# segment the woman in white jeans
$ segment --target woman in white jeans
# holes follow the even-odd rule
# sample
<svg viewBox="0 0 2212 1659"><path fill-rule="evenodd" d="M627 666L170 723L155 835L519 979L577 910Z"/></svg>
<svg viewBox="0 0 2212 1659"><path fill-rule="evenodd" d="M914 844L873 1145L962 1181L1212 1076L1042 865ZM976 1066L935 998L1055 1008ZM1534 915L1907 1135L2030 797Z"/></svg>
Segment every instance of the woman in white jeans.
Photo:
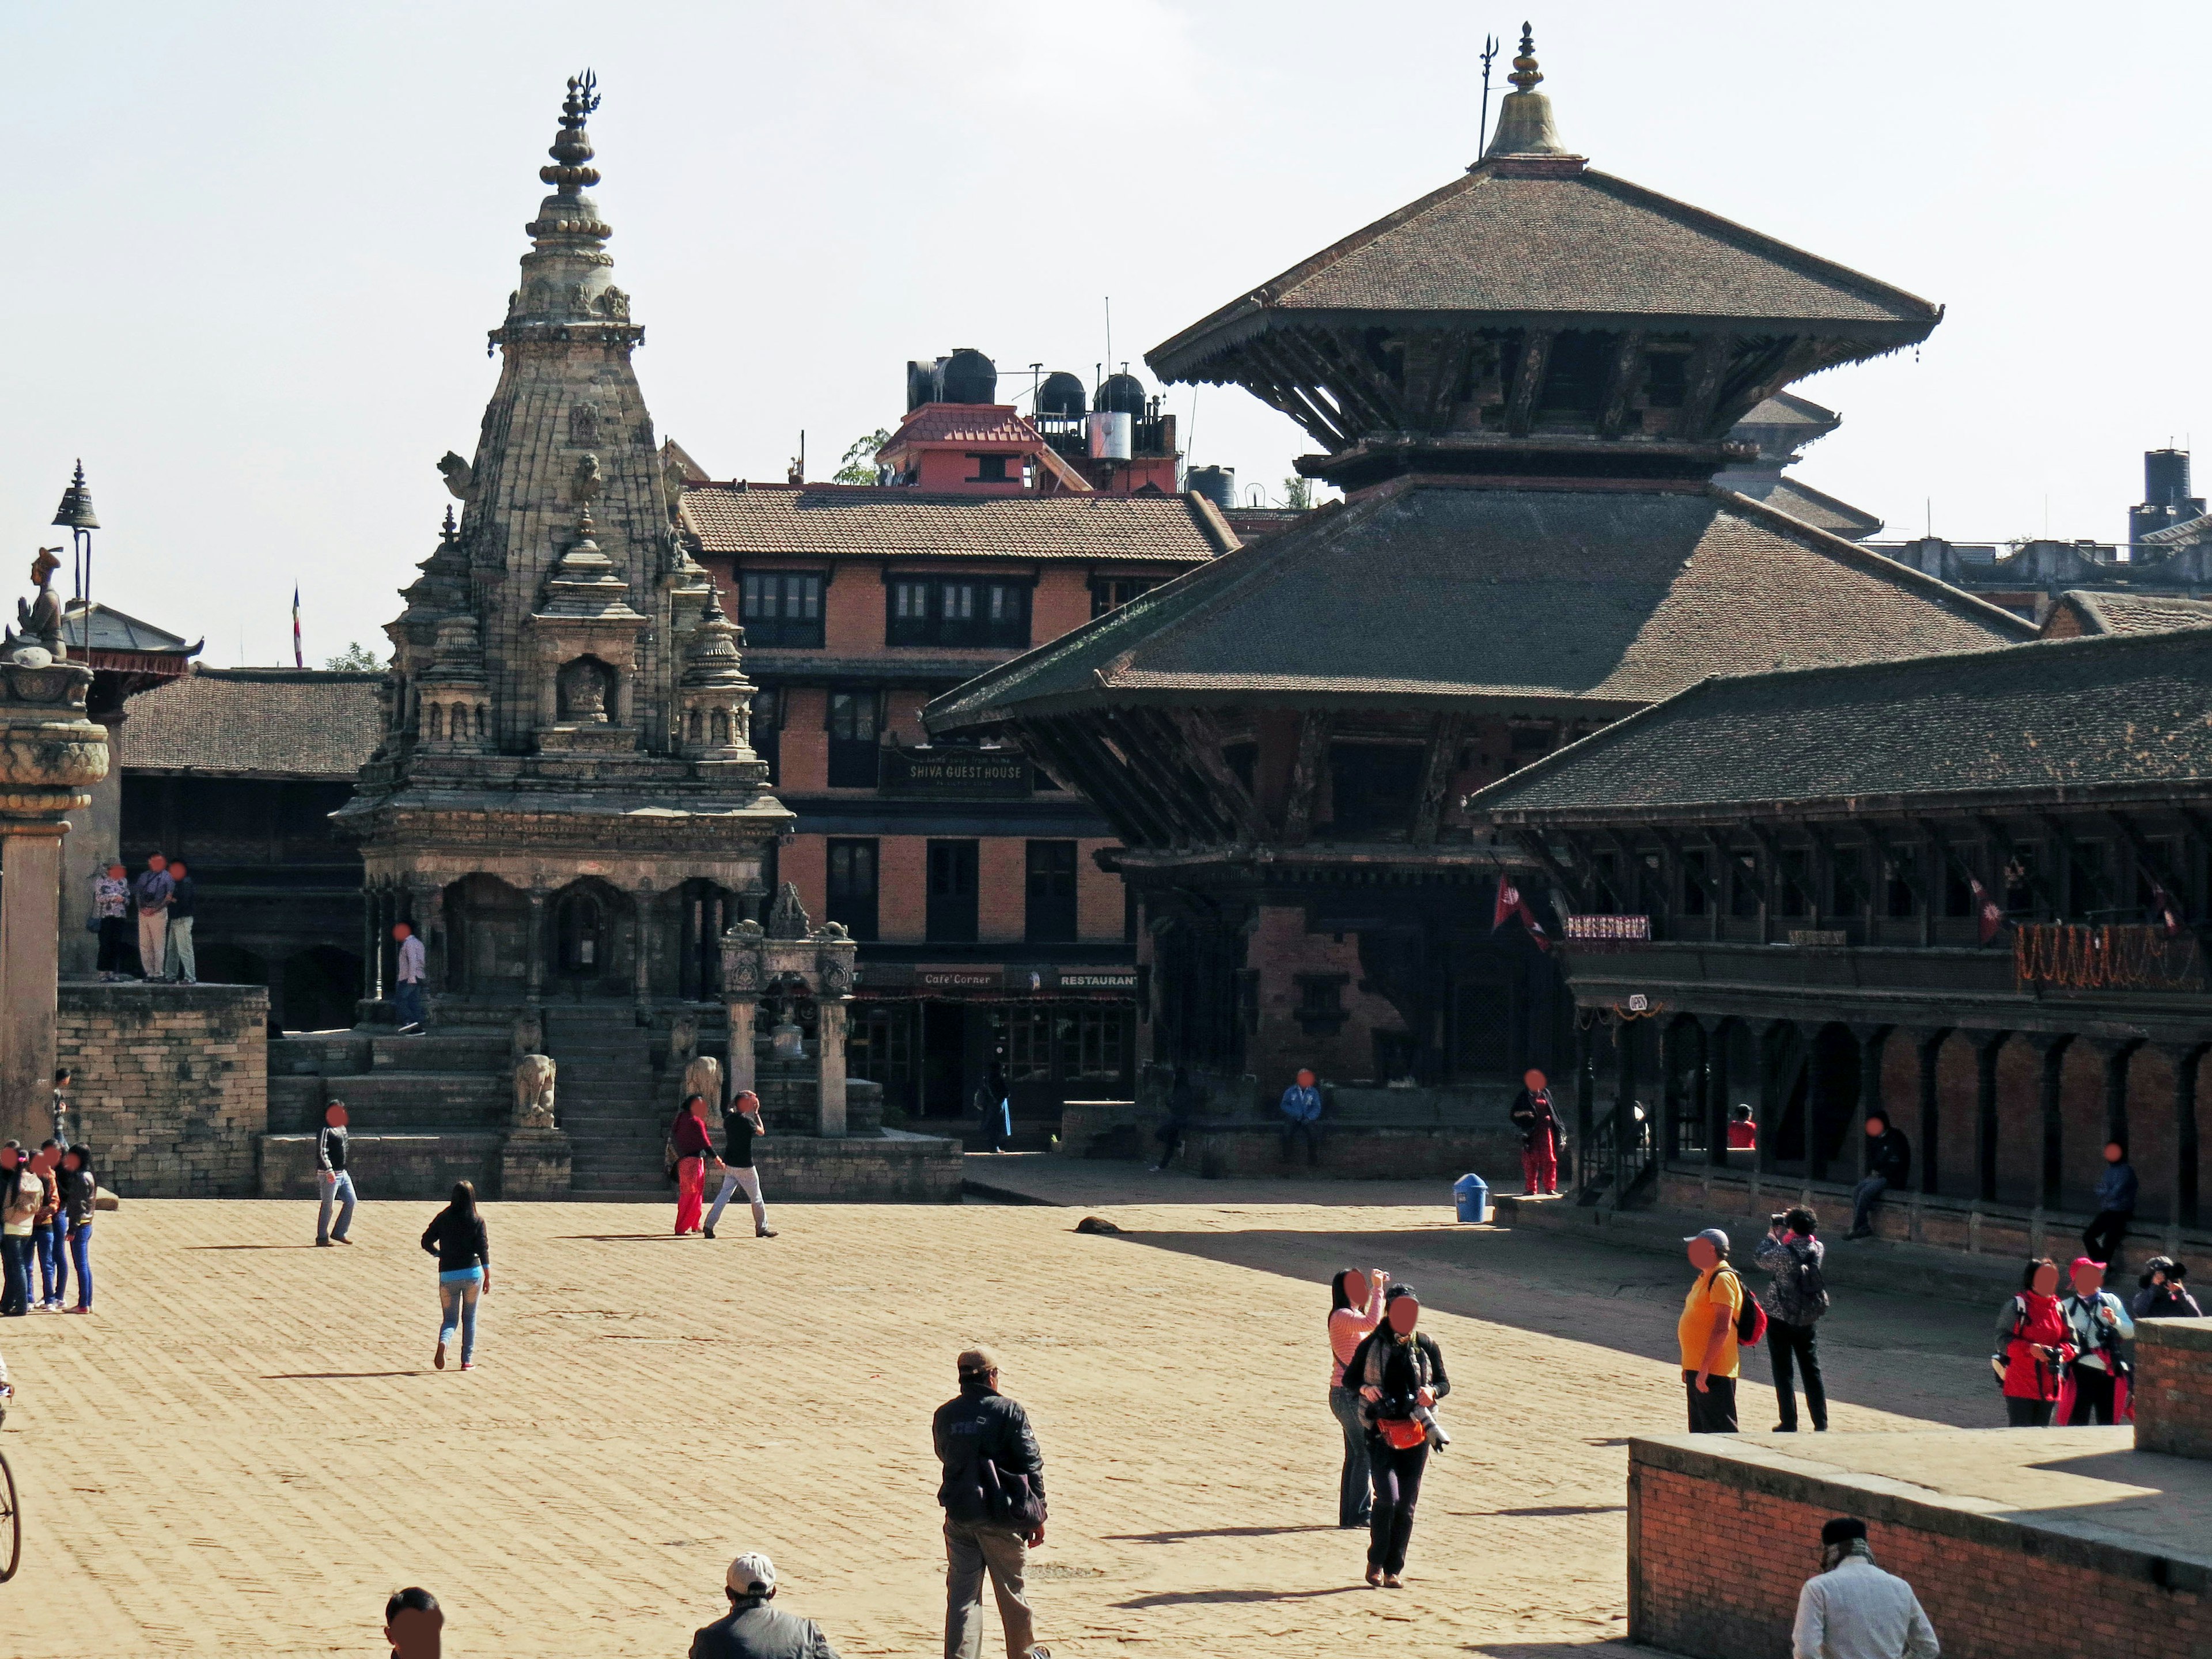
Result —
<svg viewBox="0 0 2212 1659"><path fill-rule="evenodd" d="M738 1091L726 1115L726 1134L725 1156L716 1162L723 1175L723 1182L705 1220L704 1237L711 1240L715 1237L715 1227L733 1193L743 1190L750 1200L757 1237L775 1237L777 1231L769 1226L758 1176L753 1163L753 1139L764 1133L758 1097L750 1090Z"/></svg>

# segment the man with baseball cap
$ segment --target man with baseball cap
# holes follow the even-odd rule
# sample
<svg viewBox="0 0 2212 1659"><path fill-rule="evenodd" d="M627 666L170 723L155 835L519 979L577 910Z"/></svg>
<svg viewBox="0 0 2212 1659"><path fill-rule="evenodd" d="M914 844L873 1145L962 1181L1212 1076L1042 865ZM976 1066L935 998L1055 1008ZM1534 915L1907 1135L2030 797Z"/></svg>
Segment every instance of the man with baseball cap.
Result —
<svg viewBox="0 0 2212 1659"><path fill-rule="evenodd" d="M1802 1588L1792 1635L1793 1659L1940 1659L1940 1644L1911 1585L1875 1565L1868 1541L1868 1527L1863 1520L1844 1516L1826 1522L1821 1531L1821 1570Z"/></svg>
<svg viewBox="0 0 2212 1659"><path fill-rule="evenodd" d="M768 1556L756 1552L738 1555L727 1570L725 1583L732 1610L726 1617L696 1632L690 1650L691 1659L838 1659L817 1624L769 1607L777 1591L776 1571Z"/></svg>
<svg viewBox="0 0 2212 1659"><path fill-rule="evenodd" d="M944 1471L938 1498L945 1512L944 1528L948 1556L945 1659L981 1659L984 1627L981 1588L988 1570L1000 1615L1008 1659L1050 1659L1049 1650L1035 1644L1033 1614L1024 1594L1027 1551L1042 1544L1047 1512L1040 1449L1023 1407L999 1393L1000 1369L990 1350L976 1346L963 1352L956 1360L960 1393L938 1409L933 1422L933 1443Z"/></svg>
<svg viewBox="0 0 2212 1659"><path fill-rule="evenodd" d="M1724 1230L1710 1227L1684 1240L1688 1258L1698 1272L1678 1323L1678 1344L1688 1407L1689 1432L1737 1432L1735 1386L1741 1372L1735 1322L1743 1307L1744 1290L1741 1279L1729 1265L1729 1239Z"/></svg>

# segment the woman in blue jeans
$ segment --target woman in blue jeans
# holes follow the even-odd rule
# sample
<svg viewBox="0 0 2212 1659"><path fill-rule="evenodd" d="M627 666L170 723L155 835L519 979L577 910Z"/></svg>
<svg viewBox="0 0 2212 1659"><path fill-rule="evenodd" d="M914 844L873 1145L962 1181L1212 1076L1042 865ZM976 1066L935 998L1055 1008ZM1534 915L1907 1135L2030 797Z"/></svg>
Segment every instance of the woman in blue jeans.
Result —
<svg viewBox="0 0 2212 1659"><path fill-rule="evenodd" d="M64 1231L70 1257L74 1261L78 1287L76 1305L68 1311L81 1315L91 1313L94 1284L89 1256L98 1188L90 1167L88 1150L81 1145L73 1145L64 1152L58 1176L60 1211L57 1220Z"/></svg>
<svg viewBox="0 0 2212 1659"><path fill-rule="evenodd" d="M1371 1511L1370 1465L1366 1428L1360 1418L1357 1388L1346 1386L1345 1368L1380 1322L1389 1276L1379 1268L1370 1274L1354 1268L1340 1271L1332 1278L1332 1307L1327 1324L1333 1358L1328 1404L1344 1435L1345 1452L1340 1480L1339 1528L1347 1529L1368 1527Z"/></svg>
<svg viewBox="0 0 2212 1659"><path fill-rule="evenodd" d="M433 1218L422 1237L422 1249L439 1257L441 1322L433 1364L441 1370L445 1368L447 1347L459 1328L461 1339L461 1370L473 1370L478 1300L489 1292L488 1237L471 1182L456 1182L448 1205Z"/></svg>

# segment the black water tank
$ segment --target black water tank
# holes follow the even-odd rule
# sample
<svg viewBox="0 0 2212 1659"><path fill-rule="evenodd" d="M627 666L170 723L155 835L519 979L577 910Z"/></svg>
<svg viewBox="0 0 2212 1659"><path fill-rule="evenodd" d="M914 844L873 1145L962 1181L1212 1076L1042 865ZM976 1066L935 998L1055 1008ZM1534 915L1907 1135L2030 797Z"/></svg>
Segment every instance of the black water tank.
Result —
<svg viewBox="0 0 2212 1659"><path fill-rule="evenodd" d="M2190 495L2190 453L2186 451L2167 448L2144 453L2145 503L2160 506L2178 506L2186 501Z"/></svg>
<svg viewBox="0 0 2212 1659"><path fill-rule="evenodd" d="M1212 501L1218 507L1225 510L1236 507L1236 475L1233 469L1217 466L1194 467L1188 469L1185 478L1185 488Z"/></svg>
<svg viewBox="0 0 2212 1659"><path fill-rule="evenodd" d="M1099 386L1092 407L1096 412L1122 413L1140 418L1146 412L1147 398L1142 385L1136 378L1124 372L1107 377Z"/></svg>
<svg viewBox="0 0 2212 1659"><path fill-rule="evenodd" d="M1079 379L1074 374L1062 371L1050 374L1043 380L1037 394L1036 412L1041 415L1060 416L1078 416L1085 412L1085 397Z"/></svg>
<svg viewBox="0 0 2212 1659"><path fill-rule="evenodd" d="M997 374L993 361L974 349L958 349L939 364L941 401L958 404L988 404L995 403Z"/></svg>

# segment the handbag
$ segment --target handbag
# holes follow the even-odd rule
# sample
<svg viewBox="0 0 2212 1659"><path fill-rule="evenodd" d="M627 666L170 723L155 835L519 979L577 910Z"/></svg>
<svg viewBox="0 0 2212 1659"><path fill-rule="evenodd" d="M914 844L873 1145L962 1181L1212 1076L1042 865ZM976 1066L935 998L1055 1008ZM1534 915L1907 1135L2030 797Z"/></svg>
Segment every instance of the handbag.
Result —
<svg viewBox="0 0 2212 1659"><path fill-rule="evenodd" d="M1408 1449L1423 1443L1426 1437L1426 1431L1420 1424L1411 1419L1382 1419L1377 1425L1388 1444L1396 1449Z"/></svg>
<svg viewBox="0 0 2212 1659"><path fill-rule="evenodd" d="M988 1512L994 1522L1024 1534L1035 1533L1048 1519L1047 1503L1029 1474L1007 1473L988 1456L980 1459L979 1474Z"/></svg>

